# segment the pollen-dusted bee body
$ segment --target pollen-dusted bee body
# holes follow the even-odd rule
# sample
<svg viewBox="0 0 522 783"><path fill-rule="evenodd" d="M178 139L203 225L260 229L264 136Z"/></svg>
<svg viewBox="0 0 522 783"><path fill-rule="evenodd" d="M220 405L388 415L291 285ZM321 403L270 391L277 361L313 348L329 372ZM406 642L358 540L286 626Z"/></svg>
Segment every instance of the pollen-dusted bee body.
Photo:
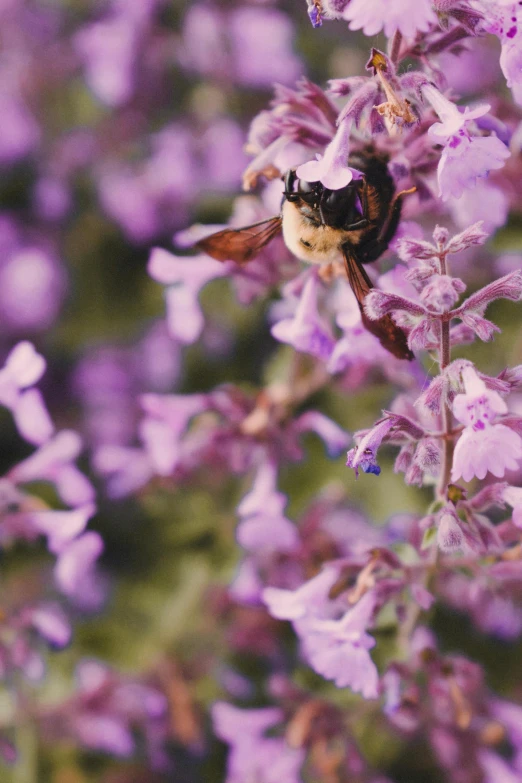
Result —
<svg viewBox="0 0 522 783"><path fill-rule="evenodd" d="M219 261L231 260L241 264L250 261L281 229L286 245L296 257L308 263L321 264L344 260L348 279L359 305L364 326L377 337L385 348L399 358L412 359L413 355L408 347L406 336L389 315L377 320L369 320L363 309L364 301L373 285L362 265L376 260L386 249L396 230L400 217L402 193L396 194L394 184L387 167L387 158L368 148L351 156L348 163L355 172L353 180L346 186L337 190L326 189L321 182L307 182L297 177L295 170L288 171L284 177L285 187L280 215L257 224L239 229L226 229L200 241L197 246Z"/></svg>

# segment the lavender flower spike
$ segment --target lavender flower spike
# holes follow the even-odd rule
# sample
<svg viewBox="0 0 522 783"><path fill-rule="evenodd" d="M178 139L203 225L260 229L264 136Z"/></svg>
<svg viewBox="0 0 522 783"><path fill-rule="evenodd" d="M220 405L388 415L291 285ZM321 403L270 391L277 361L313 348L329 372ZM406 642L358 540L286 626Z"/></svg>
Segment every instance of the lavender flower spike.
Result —
<svg viewBox="0 0 522 783"><path fill-rule="evenodd" d="M361 175L359 171L348 166L348 160L350 148L350 135L352 123L352 118L347 118L340 124L333 140L327 147L323 156L317 156L317 161L309 161L299 166L296 171L297 177L310 182L320 181L326 189L337 190L344 188L354 179L358 179Z"/></svg>

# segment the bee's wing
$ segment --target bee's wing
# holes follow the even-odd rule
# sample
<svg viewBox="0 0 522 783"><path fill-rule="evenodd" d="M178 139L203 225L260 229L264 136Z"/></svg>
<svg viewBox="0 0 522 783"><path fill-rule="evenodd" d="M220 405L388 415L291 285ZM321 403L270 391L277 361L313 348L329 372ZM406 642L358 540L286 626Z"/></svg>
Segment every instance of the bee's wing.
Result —
<svg viewBox="0 0 522 783"><path fill-rule="evenodd" d="M412 360L414 356L407 344L406 335L401 328L397 326L388 314L377 320L372 320L367 317L364 311L364 300L373 287L370 279L351 248L345 245L343 251L348 279L351 287L357 299L365 328L377 337L384 348L398 358Z"/></svg>
<svg viewBox="0 0 522 783"><path fill-rule="evenodd" d="M255 257L258 253L281 229L282 221L279 215L249 226L236 229L224 229L199 241L195 246L215 259L221 261L231 260L241 264L249 261Z"/></svg>

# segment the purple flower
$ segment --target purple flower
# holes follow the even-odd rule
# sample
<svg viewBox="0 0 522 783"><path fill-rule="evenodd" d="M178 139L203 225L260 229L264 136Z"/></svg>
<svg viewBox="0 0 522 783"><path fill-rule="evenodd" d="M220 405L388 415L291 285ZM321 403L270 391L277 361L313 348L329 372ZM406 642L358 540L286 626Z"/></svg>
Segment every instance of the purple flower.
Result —
<svg viewBox="0 0 522 783"><path fill-rule="evenodd" d="M88 521L96 511L94 504L89 504L70 511L62 510L37 511L30 515L34 525L39 532L47 536L49 550L57 555L64 550L73 539L83 533Z"/></svg>
<svg viewBox="0 0 522 783"><path fill-rule="evenodd" d="M288 590L270 587L264 589L262 595L263 600L272 616L282 620L297 620L305 617L324 616L325 607L329 605L328 592L338 578L339 568L332 566L326 566L314 577L295 590Z"/></svg>
<svg viewBox="0 0 522 783"><path fill-rule="evenodd" d="M484 177L492 170L502 168L506 159L510 154L509 149L495 136L483 137L471 136L466 126L470 122L486 114L491 107L487 104L470 109L468 107L462 112L438 90L431 83L426 83L421 86L422 94L431 104L443 122L433 124L429 129L429 135L438 143L445 145L438 166L438 176L440 195L444 201L451 196L459 198L466 189L473 187L479 177Z"/></svg>
<svg viewBox="0 0 522 783"><path fill-rule="evenodd" d="M85 26L74 38L74 47L85 64L87 84L99 99L110 106L119 106L127 102L131 96L134 88L134 76L133 72L137 49L136 29L129 18L122 14Z"/></svg>
<svg viewBox="0 0 522 783"><path fill-rule="evenodd" d="M458 420L468 427L472 427L476 430L482 430L493 421L496 416L507 413L507 404L497 392L487 388L485 383L477 374L471 365L467 365L461 371L462 379L465 389L465 393L456 395L453 402L453 411Z"/></svg>
<svg viewBox="0 0 522 783"><path fill-rule="evenodd" d="M522 529L522 488L509 486L503 491L503 500L512 507L513 511L512 516L513 521L516 526Z"/></svg>
<svg viewBox="0 0 522 783"><path fill-rule="evenodd" d="M480 479L484 479L488 471L498 478L502 478L507 470L516 470L522 457L522 438L503 424L495 424L478 431L467 426L458 440L453 457L453 466L451 472L451 479L453 483L462 477L466 481L470 481L475 476Z"/></svg>
<svg viewBox="0 0 522 783"><path fill-rule="evenodd" d="M181 440L192 418L205 410L208 406L207 396L202 394L186 395L164 395L146 394L141 397L141 405L147 415L140 425L140 434L155 470L161 475L169 475L174 469L181 455Z"/></svg>
<svg viewBox="0 0 522 783"><path fill-rule="evenodd" d="M277 340L290 344L298 351L310 354L325 361L329 359L334 346L334 340L329 329L319 315L317 307L317 297L320 285L316 276L312 274L308 279L302 291L297 308L293 317L283 319L272 326L271 333Z"/></svg>
<svg viewBox="0 0 522 783"><path fill-rule="evenodd" d="M38 146L41 134L39 126L21 97L15 93L2 88L0 92L0 112L4 120L0 125L0 163L5 164L10 164L23 158L30 153Z"/></svg>
<svg viewBox="0 0 522 783"><path fill-rule="evenodd" d="M375 605L375 595L370 591L360 598L356 605L338 620L326 620L314 619L298 623L298 631L301 637L306 657L313 669L326 678L334 681L338 687L349 687L355 692L368 699L378 697L378 672L368 652L375 644L375 640L365 632L373 616Z"/></svg>
<svg viewBox="0 0 522 783"><path fill-rule="evenodd" d="M0 265L0 319L8 329L14 332L40 331L49 327L57 317L65 291L65 274L54 254L46 248L28 245L15 248L5 256Z"/></svg>
<svg viewBox="0 0 522 783"><path fill-rule="evenodd" d="M466 287L462 280L445 275L433 275L421 292L420 298L424 305L431 311L440 314L449 311L459 299L461 293L463 293Z"/></svg>
<svg viewBox="0 0 522 783"><path fill-rule="evenodd" d="M71 637L71 628L69 623L59 605L55 604L42 604L28 612L31 624L42 637L50 644L53 649L61 649L69 644Z"/></svg>
<svg viewBox="0 0 522 783"><path fill-rule="evenodd" d="M219 262L204 256L189 258L180 258L160 248L155 248L152 252L149 260L148 271L153 279L168 286L166 293L167 311L167 321L170 334L184 344L190 344L197 340L203 330L204 322L204 317L198 302L198 296L201 289L211 280L226 275L227 269Z"/></svg>
<svg viewBox="0 0 522 783"><path fill-rule="evenodd" d="M356 30L362 29L365 35L372 37L384 29L385 36L389 37L399 30L405 37L412 38L417 31L425 32L437 21L430 0L398 0L391 2L384 0L351 0L343 15L346 20L350 22L349 29Z"/></svg>
<svg viewBox="0 0 522 783"><path fill-rule="evenodd" d="M238 543L248 551L268 551L277 550L282 551L294 549L299 539L297 529L284 515L283 511L287 501L286 497L276 490L276 484L277 472L276 467L272 462L264 461L259 468L251 491L244 496L237 509L238 514L241 519L236 532Z"/></svg>
<svg viewBox="0 0 522 783"><path fill-rule="evenodd" d="M82 744L89 748L107 753L114 756L126 758L132 755L135 745L131 732L122 719L113 716L97 714L92 715L84 713L73 717L71 727Z"/></svg>
<svg viewBox="0 0 522 783"><path fill-rule="evenodd" d="M447 139L456 135L465 128L467 123L487 113L491 107L485 104L477 106L473 110L466 106L462 113L457 106L445 97L430 82L422 85L421 90L423 97L429 101L441 120L439 123L435 123L429 128L428 132L438 143L442 143Z"/></svg>
<svg viewBox="0 0 522 783"><path fill-rule="evenodd" d="M8 478L15 483L25 483L33 481L49 481L55 484L57 491L64 502L74 507L91 503L94 498L94 489L86 477L73 463L81 451L82 443L80 436L72 430L63 430L42 446L30 456L11 469L8 474Z"/></svg>
<svg viewBox="0 0 522 783"><path fill-rule="evenodd" d="M440 196L444 201L451 197L459 198L465 189L474 187L478 178L487 176L490 171L502 168L506 159L511 155L508 149L496 136L482 137L470 137L462 130L457 136L453 136L445 147L438 165L438 176Z"/></svg>
<svg viewBox="0 0 522 783"><path fill-rule="evenodd" d="M24 341L15 346L7 357L5 365L0 371L0 403L11 410L18 430L23 437L34 445L42 445L53 435L54 427L46 408L42 396L38 390L29 388L40 379L44 372L46 364L42 356L37 353L31 343Z"/></svg>
<svg viewBox="0 0 522 783"><path fill-rule="evenodd" d="M131 448L108 444L104 444L94 451L93 458L94 469L108 482L106 487L109 497L114 499L124 497L137 491L147 484L156 472L149 455L143 448ZM149 431L146 435L151 438L151 434ZM149 441L149 450L152 443Z"/></svg>
<svg viewBox="0 0 522 783"><path fill-rule="evenodd" d="M388 433L394 424L393 418L386 418L369 431L362 439L357 447L352 449L348 452L346 465L354 470L357 479L359 474L359 468L365 473L371 473L378 476L382 470L376 462L377 452L384 438Z"/></svg>
<svg viewBox="0 0 522 783"><path fill-rule="evenodd" d="M468 226L474 223L481 222L485 231L489 233L502 226L506 223L509 210L509 199L503 190L490 182L480 178L471 189L466 189L459 198L452 197L447 201L447 205L456 224L461 228Z"/></svg>
<svg viewBox="0 0 522 783"><path fill-rule="evenodd" d="M321 182L326 189L337 190L346 187L352 180L361 178L361 172L348 166L348 160L350 148L350 138L352 119L348 118L341 122L334 138L327 147L323 156L317 155L317 160L301 164L296 170L297 177L309 182Z"/></svg>
<svg viewBox="0 0 522 783"><path fill-rule="evenodd" d="M218 737L229 744L231 748L228 758L226 783L243 783L249 779L258 783L300 783L301 778L299 772L304 760L304 751L289 746L282 737L265 737L265 731L283 720L283 712L277 708L271 708L244 710L222 702L216 702L212 709L212 717L215 731Z"/></svg>
<svg viewBox="0 0 522 783"><path fill-rule="evenodd" d="M55 579L60 590L72 600L82 606L89 607L97 606L103 598L103 594L99 580L95 578L94 569L96 561L103 551L103 542L100 535L93 531L88 531L71 542L62 549L55 566Z"/></svg>
<svg viewBox="0 0 522 783"><path fill-rule="evenodd" d="M335 457L339 456L349 443L350 437L348 433L329 418L317 411L307 411L298 418L295 422L299 431L313 431L322 439L326 447L329 457Z"/></svg>
<svg viewBox="0 0 522 783"><path fill-rule="evenodd" d="M498 393L488 389L470 365L461 370L466 392L456 396L453 405L454 415L466 426L455 447L451 479L453 483L461 477L467 482L474 476L483 479L488 471L497 477L503 477L506 469L513 470L517 469L519 460L522 459L522 437L502 423L492 423L497 415L507 412L507 406Z"/></svg>

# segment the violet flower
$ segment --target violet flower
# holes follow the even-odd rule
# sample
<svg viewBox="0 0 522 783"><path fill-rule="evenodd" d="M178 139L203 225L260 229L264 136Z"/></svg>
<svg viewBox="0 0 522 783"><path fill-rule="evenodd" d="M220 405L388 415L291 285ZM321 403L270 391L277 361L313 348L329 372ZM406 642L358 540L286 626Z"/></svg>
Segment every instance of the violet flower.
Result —
<svg viewBox="0 0 522 783"><path fill-rule="evenodd" d="M362 177L361 172L347 165L350 149L350 136L353 119L350 117L343 120L340 124L333 139L327 147L323 155L317 155L317 160L302 164L296 168L297 177L308 182L321 182L326 189L337 190L344 188L353 180Z"/></svg>
<svg viewBox="0 0 522 783"><path fill-rule="evenodd" d="M457 441L453 458L451 478L453 483L462 477L467 482L474 476L483 479L488 471L500 478L504 476L506 470L515 470L522 457L522 438L514 431L502 423L495 423L495 418L500 414L507 413L507 406L498 393L488 389L472 367L463 368L462 375L466 393L455 396L453 410L455 417L465 425L465 429Z"/></svg>
<svg viewBox="0 0 522 783"><path fill-rule="evenodd" d="M219 262L204 255L192 258L180 258L159 247L152 251L149 261L148 270L153 279L168 286L165 294L167 306L167 322L170 334L184 344L190 344L196 341L202 332L204 325L204 317L198 302L198 296L201 289L211 280L225 275L227 271L225 266Z"/></svg>
<svg viewBox="0 0 522 783"><path fill-rule="evenodd" d="M381 469L376 461L377 452L383 440L395 423L392 418L385 418L373 428L362 438L357 447L350 450L347 454L347 466L354 469L356 478L358 478L359 472L359 468L365 473L371 473L377 476L380 475Z"/></svg>
<svg viewBox="0 0 522 783"><path fill-rule="evenodd" d="M11 410L17 427L21 435L27 440L35 445L42 445L53 435L54 427L46 408L42 396L38 390L31 388L41 377L45 371L46 363L42 356L38 354L31 343L25 341L19 343L9 354L3 367L0 371L0 403Z"/></svg>
<svg viewBox="0 0 522 783"><path fill-rule="evenodd" d="M365 36L374 36L382 30L387 37L391 37L396 31L401 32L405 37L412 38L417 31L426 32L437 20L430 0L399 0L395 2L387 2L387 0L351 0L343 14L344 19L350 22L350 30L357 30L362 29Z"/></svg>
<svg viewBox="0 0 522 783"><path fill-rule="evenodd" d="M214 729L219 738L231 745L231 750L228 757L226 783L239 783L250 780L260 783L300 783L301 778L299 772L304 760L304 750L290 747L282 737L268 737L264 735L267 730L282 720L283 714L278 708L267 708L244 710L222 702L216 702L212 709Z"/></svg>
<svg viewBox="0 0 522 783"><path fill-rule="evenodd" d="M287 501L286 497L276 490L276 483L277 473L276 466L271 462L265 461L260 465L251 491L243 497L237 509L237 513L241 520L238 526L236 534L238 543L248 551L256 552L277 550L282 552L294 549L299 540L297 528L284 516L283 511Z"/></svg>
<svg viewBox="0 0 522 783"><path fill-rule="evenodd" d="M442 121L433 124L428 131L431 137L437 142L445 145L438 167L438 180L441 199L446 200L451 196L459 198L466 189L474 186L477 178L486 176L491 170L502 168L510 153L507 147L496 136L480 137L471 135L466 127L468 123L488 113L490 105L482 105L470 110L468 106L461 113L456 105L447 99L431 84L427 82L420 87L423 96L429 101Z"/></svg>
<svg viewBox="0 0 522 783"><path fill-rule="evenodd" d="M372 592L368 592L338 620L329 620L313 619L307 622L298 623L297 629L302 641L306 657L313 669L326 678L334 681L338 687L347 687L367 699L376 698L378 694L378 672L368 652L374 647L375 641L366 631L375 611L375 597Z"/></svg>
<svg viewBox="0 0 522 783"><path fill-rule="evenodd" d="M272 326L271 333L277 340L290 344L298 351L310 354L327 362L334 348L334 341L329 328L320 317L317 307L317 300L320 284L316 276L312 274L308 279L302 291L297 308L293 317L283 319Z"/></svg>

